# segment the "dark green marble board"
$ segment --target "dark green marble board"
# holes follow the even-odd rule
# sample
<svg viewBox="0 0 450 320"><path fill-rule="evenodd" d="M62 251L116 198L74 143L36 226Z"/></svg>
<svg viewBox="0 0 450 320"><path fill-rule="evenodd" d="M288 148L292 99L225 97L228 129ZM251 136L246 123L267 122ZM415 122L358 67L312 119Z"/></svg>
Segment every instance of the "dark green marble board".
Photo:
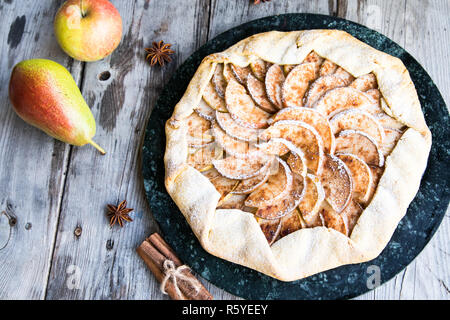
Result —
<svg viewBox="0 0 450 320"><path fill-rule="evenodd" d="M343 19L328 16L311 14L287 14L268 17L246 23L221 34L204 45L182 64L172 77L159 98L147 125L143 151L143 171L146 194L153 214L160 226L164 237L183 261L199 274L217 286L235 295L249 299L342 299L355 297L369 291L366 283L370 275L367 271L368 266L375 265L380 267L382 283L388 281L409 264L422 250L434 234L444 217L450 198L450 136L449 115L445 104L437 88L429 76L416 60L397 44L379 33L363 26ZM348 32L357 38L380 50L400 58L407 67L416 86L427 123L433 133L433 142L427 168L422 180L420 189L389 243L380 256L366 263L344 266L292 282L282 282L252 270L215 257L203 250L179 210L166 191L164 185L164 169L163 158L165 147L164 123L171 116L174 107L181 97L202 59L208 54L223 51L240 40L257 33L271 30L288 31L306 29L340 29Z"/></svg>

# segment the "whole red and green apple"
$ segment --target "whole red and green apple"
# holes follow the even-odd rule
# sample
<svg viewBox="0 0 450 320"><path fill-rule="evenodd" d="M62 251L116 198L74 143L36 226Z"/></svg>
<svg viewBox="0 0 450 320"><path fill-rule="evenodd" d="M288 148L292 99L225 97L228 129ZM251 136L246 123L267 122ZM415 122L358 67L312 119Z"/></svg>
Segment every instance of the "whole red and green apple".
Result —
<svg viewBox="0 0 450 320"><path fill-rule="evenodd" d="M122 19L117 9L108 0L67 0L59 9L55 17L54 28L56 37L60 46L68 55L77 60L84 61L94 61L102 59L112 53L120 43L122 35Z"/></svg>
<svg viewBox="0 0 450 320"><path fill-rule="evenodd" d="M24 121L42 130L52 137L73 145L80 146L88 143L92 145L104 154L104 150L95 143L92 139L96 131L96 124L90 109L82 96L80 91L69 71L61 65L53 61L45 59L30 59L19 63L13 68L9 85L9 96L15 111Z"/></svg>

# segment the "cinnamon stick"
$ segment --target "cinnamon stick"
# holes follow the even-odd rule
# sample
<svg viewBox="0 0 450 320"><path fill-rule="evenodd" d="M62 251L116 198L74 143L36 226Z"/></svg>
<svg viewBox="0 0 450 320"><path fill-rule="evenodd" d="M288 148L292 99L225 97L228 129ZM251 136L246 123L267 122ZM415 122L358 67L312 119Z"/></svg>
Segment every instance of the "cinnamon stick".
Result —
<svg viewBox="0 0 450 320"><path fill-rule="evenodd" d="M161 283L166 276L164 265L165 260L173 261L176 269L177 268L183 265L182 261L178 258L174 252L158 233L154 233L149 237L137 248L137 252L155 276L157 281ZM172 299L179 300L210 300L214 298L212 296L207 290L188 268L181 271L183 275L188 277L189 281L177 278L176 284L181 292L181 295L178 294L172 277L170 277L165 286L165 290ZM198 292L191 283L193 283L199 288Z"/></svg>

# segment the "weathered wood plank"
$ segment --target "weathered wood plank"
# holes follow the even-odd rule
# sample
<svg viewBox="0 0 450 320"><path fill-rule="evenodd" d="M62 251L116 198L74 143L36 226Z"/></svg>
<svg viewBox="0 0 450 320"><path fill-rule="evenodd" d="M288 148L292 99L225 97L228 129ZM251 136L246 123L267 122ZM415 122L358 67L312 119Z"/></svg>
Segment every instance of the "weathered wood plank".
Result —
<svg viewBox="0 0 450 320"><path fill-rule="evenodd" d="M168 1L117 1L112 1L122 15L124 29L124 36L121 44L111 57L99 62L87 64L83 81L83 93L92 109L98 125L96 139L108 152L103 157L92 148L74 148L71 155L56 243L46 299L157 299L166 298L160 293L158 285L134 250L151 233L157 229L145 198L140 166L140 145L143 138L145 123L163 86L174 71L196 48L205 42L209 7L205 1L178 2ZM162 68L158 67L151 68L145 60L144 48L157 39L172 43L175 51L174 61ZM134 221L121 229L117 226L110 228L105 213L106 204L117 202L126 198L130 207L136 210L131 215ZM80 281L78 290L67 284L74 269L80 271ZM100 81L98 75L107 70L112 74L109 80ZM78 238L73 232L78 226L83 230Z"/></svg>
<svg viewBox="0 0 450 320"><path fill-rule="evenodd" d="M81 73L81 63L73 63L72 59L63 54L55 40L53 33L53 16L57 9L58 2L26 1L3 1L0 5L1 18L0 23L0 80L0 103L2 107L0 114L0 209L0 242L0 299L40 299L44 297L56 229L69 149L67 145L57 141L25 123L12 110L8 96L8 83L12 67L21 60L33 58L50 58L69 68L77 82Z"/></svg>
<svg viewBox="0 0 450 320"><path fill-rule="evenodd" d="M446 1L409 1L405 0L395 1L369 0L365 1L350 0L352 1L339 1L339 15L347 19L361 23L384 34L402 46L422 64L439 87L447 103L450 101L449 80L447 75L450 71L448 63L442 63L440 59L432 58L446 56L449 50L450 37L446 31L450 26L450 22L444 13L450 11L450 4ZM450 283L449 266L449 210L437 233L421 254L405 269L390 281L373 291L359 297L357 299L446 299L450 297L449 287Z"/></svg>

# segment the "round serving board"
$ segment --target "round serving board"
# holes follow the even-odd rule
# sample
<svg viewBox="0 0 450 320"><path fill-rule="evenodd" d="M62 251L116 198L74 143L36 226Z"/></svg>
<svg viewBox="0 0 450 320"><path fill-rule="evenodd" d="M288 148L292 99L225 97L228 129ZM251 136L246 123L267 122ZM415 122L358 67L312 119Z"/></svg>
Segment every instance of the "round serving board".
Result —
<svg viewBox="0 0 450 320"><path fill-rule="evenodd" d="M164 89L148 121L143 149L142 165L146 195L153 214L159 224L165 239L173 248L184 262L200 275L215 285L235 295L248 299L337 299L352 298L373 289L374 279L374 270L380 270L381 283L388 281L409 264L421 251L429 241L439 226L445 214L450 198L450 123L447 108L437 88L427 73L415 59L398 45L381 34L358 24L342 19L328 16L312 14L285 14L251 21L221 34L204 45L181 65ZM271 30L288 31L307 29L339 29L344 30L375 48L400 58L406 66L416 87L427 123L434 137L427 168L422 180L420 190L410 205L406 215L400 222L391 240L379 257L366 263L342 266L301 280L290 282L282 282L245 267L218 258L209 254L203 249L179 210L166 191L164 181L165 121L171 116L174 106L181 98L190 80L204 57L209 54L222 51L239 41L254 34Z"/></svg>

